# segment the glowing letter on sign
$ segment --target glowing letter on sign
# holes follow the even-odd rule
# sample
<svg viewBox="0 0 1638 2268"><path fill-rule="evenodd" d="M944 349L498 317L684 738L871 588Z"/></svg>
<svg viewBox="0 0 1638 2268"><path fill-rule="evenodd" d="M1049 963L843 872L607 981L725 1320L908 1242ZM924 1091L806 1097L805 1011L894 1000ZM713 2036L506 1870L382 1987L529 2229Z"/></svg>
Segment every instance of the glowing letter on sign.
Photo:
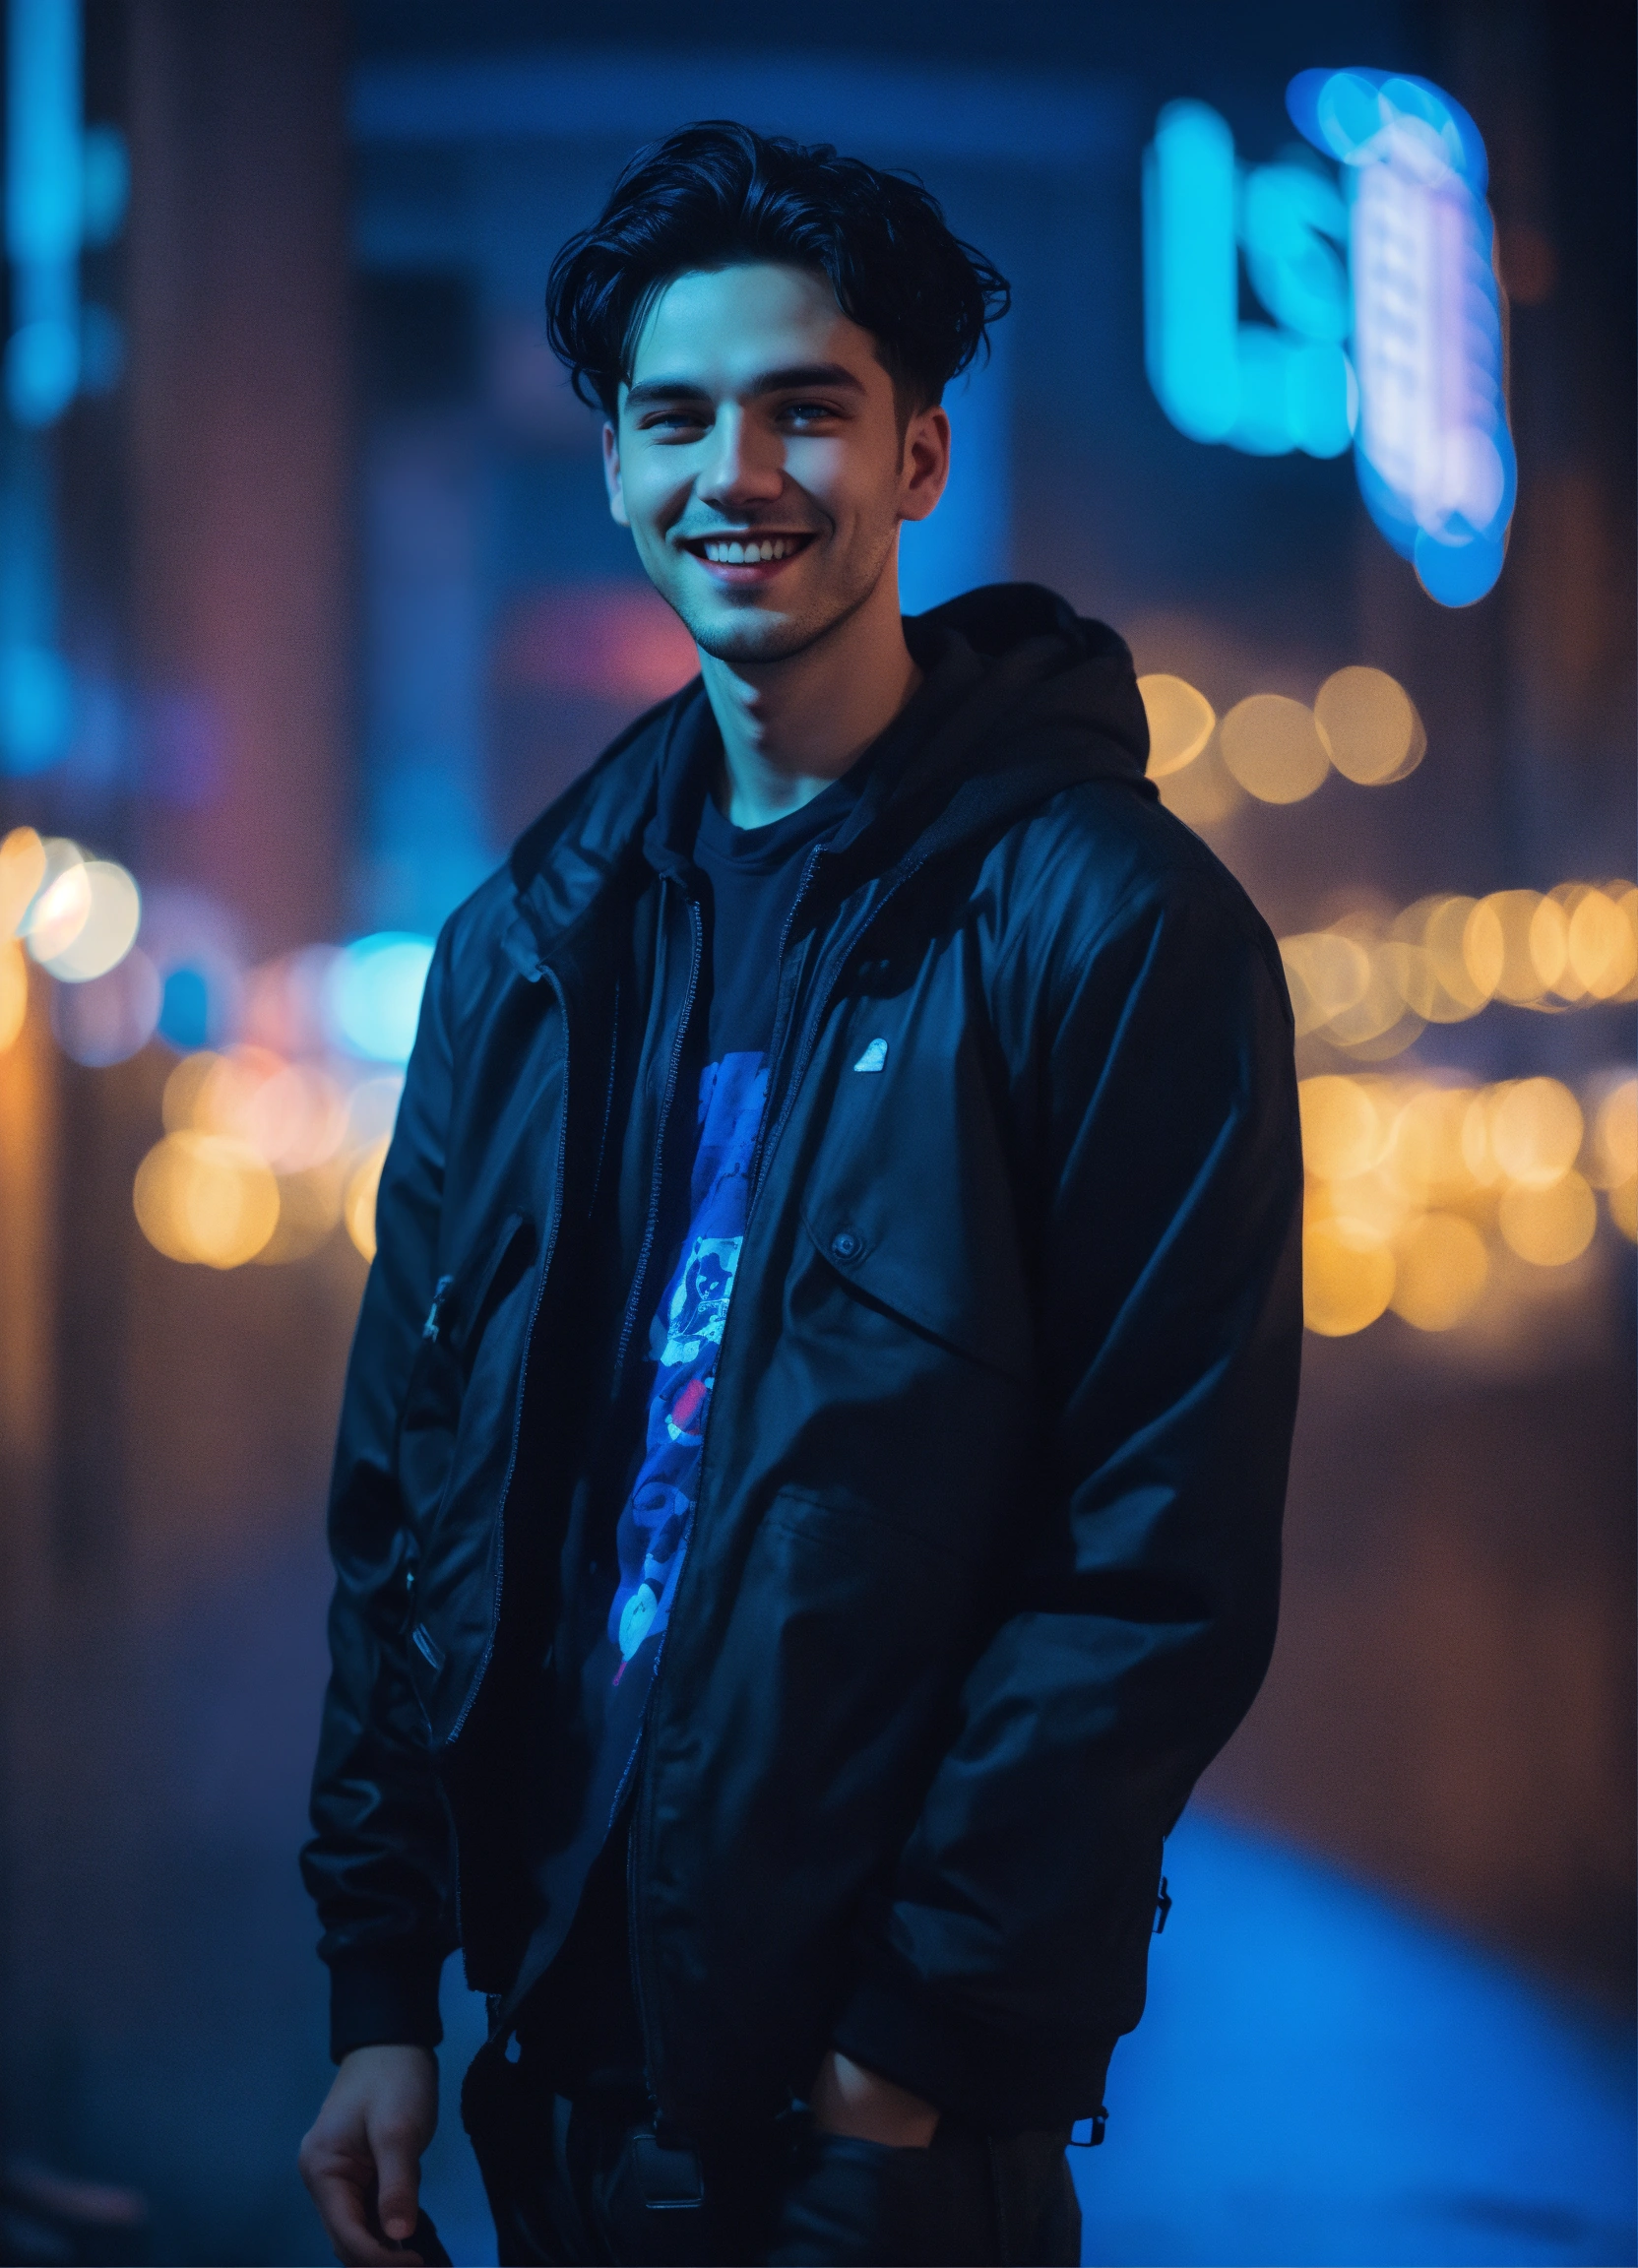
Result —
<svg viewBox="0 0 1638 2268"><path fill-rule="evenodd" d="M1299 163L1237 170L1230 129L1215 111L1198 101L1175 101L1163 109L1144 164L1146 345L1150 382L1171 421L1189 437L1269 455L1300 450L1320 458L1341 454L1352 438L1355 388L1343 343L1349 331L1347 273L1337 247L1347 238L1347 210L1333 180ZM1253 286L1279 325L1238 322L1238 244L1243 244Z"/></svg>
<svg viewBox="0 0 1638 2268"><path fill-rule="evenodd" d="M1163 109L1143 172L1148 369L1156 394L1176 427L1194 440L1227 440L1238 416L1240 393L1236 346L1237 267L1234 240L1234 158L1232 138L1225 121L1202 102L1176 101Z"/></svg>
<svg viewBox="0 0 1638 2268"><path fill-rule="evenodd" d="M1360 390L1355 461L1364 501L1385 536L1414 563L1425 590L1443 604L1464 605L1483 597L1500 573L1516 486L1516 464L1504 400L1499 297L1492 260L1493 228L1484 197L1486 159L1479 132L1460 105L1426 81L1368 70L1303 72L1287 91L1290 114L1308 141L1342 161L1350 194L1354 354Z"/></svg>

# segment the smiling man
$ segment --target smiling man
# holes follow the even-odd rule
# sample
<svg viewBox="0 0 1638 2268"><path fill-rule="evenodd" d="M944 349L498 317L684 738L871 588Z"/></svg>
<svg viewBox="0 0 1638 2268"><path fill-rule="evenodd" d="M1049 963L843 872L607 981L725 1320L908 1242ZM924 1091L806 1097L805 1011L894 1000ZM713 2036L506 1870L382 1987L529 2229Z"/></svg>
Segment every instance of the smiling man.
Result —
<svg viewBox="0 0 1638 2268"><path fill-rule="evenodd" d="M1298 1341L1298 1150L1289 1009L1271 937L1230 877L1153 798L1142 706L1121 641L1037 586L989 588L910 622L898 605L898 531L935 509L950 464L942 390L977 353L1007 289L916 182L717 124L644 151L551 272L552 341L601 408L609 507L699 648L700 677L626 731L443 930L378 1205L378 1243L348 1376L330 1519L339 1580L307 1876L323 1917L339 2076L302 2149L302 2168L343 2260L437 2258L416 2176L435 2120L438 1971L458 1942L492 2022L463 2098L507 2261L1076 2261L1080 2221L1063 2154L1073 2120L1098 2116L1112 2045L1139 2019L1165 1834L1256 1690L1271 1649Z"/></svg>

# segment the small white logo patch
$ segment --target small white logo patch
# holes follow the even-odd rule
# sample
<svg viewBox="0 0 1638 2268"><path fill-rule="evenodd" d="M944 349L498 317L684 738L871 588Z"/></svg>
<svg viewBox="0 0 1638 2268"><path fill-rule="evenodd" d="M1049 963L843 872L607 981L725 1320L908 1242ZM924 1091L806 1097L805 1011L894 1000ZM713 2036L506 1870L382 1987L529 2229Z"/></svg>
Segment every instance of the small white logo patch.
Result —
<svg viewBox="0 0 1638 2268"><path fill-rule="evenodd" d="M852 1067L855 1072L866 1073L879 1072L884 1069L888 1051L888 1044L885 1039L875 1038L870 1040L859 1058Z"/></svg>

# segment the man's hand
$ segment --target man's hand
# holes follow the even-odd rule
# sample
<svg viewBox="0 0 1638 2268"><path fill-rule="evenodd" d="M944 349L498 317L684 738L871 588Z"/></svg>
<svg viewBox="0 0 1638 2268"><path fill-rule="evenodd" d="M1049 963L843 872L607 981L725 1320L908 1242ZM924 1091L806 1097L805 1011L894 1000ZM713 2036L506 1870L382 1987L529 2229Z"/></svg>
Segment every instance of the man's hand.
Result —
<svg viewBox="0 0 1638 2268"><path fill-rule="evenodd" d="M435 2129L437 2120L437 2063L429 2048L407 2045L380 2045L355 2048L344 2057L336 2079L298 2153L298 2166L340 2260L350 2268L410 2268L420 2256L403 2248L417 2223L419 2160Z"/></svg>
<svg viewBox="0 0 1638 2268"><path fill-rule="evenodd" d="M822 2131L902 2147L924 2148L931 2143L940 2115L937 2108L834 2049L825 2055L811 2090L810 2105L816 2127Z"/></svg>

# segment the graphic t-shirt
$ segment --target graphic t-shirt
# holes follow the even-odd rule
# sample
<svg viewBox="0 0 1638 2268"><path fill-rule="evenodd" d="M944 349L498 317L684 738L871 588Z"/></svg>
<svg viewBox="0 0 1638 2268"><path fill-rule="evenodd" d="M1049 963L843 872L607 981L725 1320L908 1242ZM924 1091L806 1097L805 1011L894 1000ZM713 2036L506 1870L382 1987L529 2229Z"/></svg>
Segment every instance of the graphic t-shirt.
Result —
<svg viewBox="0 0 1638 2268"><path fill-rule="evenodd" d="M616 1683L666 1626L686 1548L710 1401L745 1227L749 1180L766 1100L781 943L814 846L841 825L859 784L850 774L789 817L756 830L735 829L707 798L693 852L710 888L711 963L706 1058L698 1079L687 1221L678 1257L652 1315L647 1348L652 1364L644 1455L621 1514L616 1539L620 1577L608 1615L608 1637L620 1654Z"/></svg>
<svg viewBox="0 0 1638 2268"><path fill-rule="evenodd" d="M765 828L738 830L706 798L693 845L694 862L705 883L708 958L696 1010L686 1105L679 1090L666 1139L661 1260L641 1285L640 1333L616 1406L627 1427L613 1457L600 1459L604 1524L614 1510L612 1567L593 1529L568 1586L580 1599L562 1628L581 1632L565 1692L560 1670L553 1785L547 1800L546 1849L537 1878L546 1910L523 1974L544 1979L535 1999L540 2031L573 2060L607 2061L614 2042L629 2054L634 2037L619 1921L620 1869L603 1851L638 1760L645 1707L686 1557L712 1394L746 1227L749 1180L767 1095L782 941L815 846L842 826L860 790L862 765L796 812ZM584 1892L598 1913L582 1913L563 1943Z"/></svg>

